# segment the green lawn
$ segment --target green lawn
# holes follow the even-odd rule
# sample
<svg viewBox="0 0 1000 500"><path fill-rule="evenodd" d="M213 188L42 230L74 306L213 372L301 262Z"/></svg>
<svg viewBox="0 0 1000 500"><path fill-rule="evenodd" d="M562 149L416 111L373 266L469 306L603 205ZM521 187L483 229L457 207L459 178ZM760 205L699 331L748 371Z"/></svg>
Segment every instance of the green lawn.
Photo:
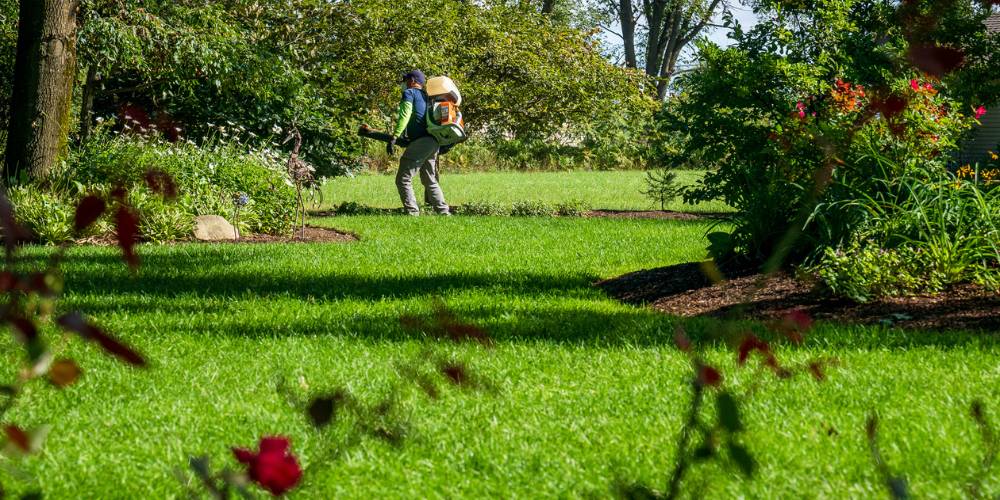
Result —
<svg viewBox="0 0 1000 500"><path fill-rule="evenodd" d="M537 201L552 204L583 199L593 209L638 210L660 209L659 205L642 194L645 187L645 173L638 171L582 171L578 172L541 172L535 173L503 172L456 174L442 174L441 184L447 200L452 206L473 202L494 202L508 204L520 201ZM393 175L376 175L332 178L324 188L324 206L329 207L347 201L383 208L400 207ZM687 206L679 199L665 207L671 210L701 212L718 212L728 210L724 204L716 202ZM703 173L692 171L681 171L678 176L681 182L693 184ZM415 184L419 199L422 188L416 179Z"/></svg>
<svg viewBox="0 0 1000 500"><path fill-rule="evenodd" d="M130 277L113 249L89 247L72 250L67 266L67 295L61 307L82 309L144 352L154 363L147 372L130 369L75 341L67 346L86 371L81 383L61 392L37 382L9 420L25 426L53 425L45 451L20 463L40 480L47 498L153 498L182 496L174 470L185 467L188 456L208 453L216 466L236 466L227 447L254 444L261 434L287 434L307 471L297 495L302 498L604 497L619 479L661 486L673 459L674 443L688 399L686 358L672 346L675 319L614 302L590 285L596 280L634 270L696 260L703 256L705 223L565 218L344 217L319 222L358 233L362 241L350 244L144 246L142 273ZM864 419L872 409L881 412L884 454L896 470L906 474L916 497L960 497L965 480L978 465L982 449L967 410L972 398L983 397L993 418L1000 401L1000 354L994 336L962 333L926 334L819 324L802 347L780 347L777 354L789 362L835 356L840 362L823 384L804 376L782 382L768 376L745 403L746 444L759 461L759 476L752 482L713 464L694 468L685 486L695 497L880 497L882 493L864 441ZM424 349L462 361L494 388L487 392L450 388L435 402L413 390L400 400L410 433L398 448L373 437L328 453L348 432L340 425L320 435L275 389L285 379L302 395L347 387L365 401L375 402L401 381L395 366L422 357ZM497 343L491 350L471 345L435 344L400 327L400 314L428 314L438 296L462 318L487 328ZM737 370L731 348L707 340L717 324L693 320L686 325L737 393L750 390L752 370ZM0 458L0 481L10 491L22 491L24 483L14 481ZM7 353L0 374L10 377L16 357Z"/></svg>

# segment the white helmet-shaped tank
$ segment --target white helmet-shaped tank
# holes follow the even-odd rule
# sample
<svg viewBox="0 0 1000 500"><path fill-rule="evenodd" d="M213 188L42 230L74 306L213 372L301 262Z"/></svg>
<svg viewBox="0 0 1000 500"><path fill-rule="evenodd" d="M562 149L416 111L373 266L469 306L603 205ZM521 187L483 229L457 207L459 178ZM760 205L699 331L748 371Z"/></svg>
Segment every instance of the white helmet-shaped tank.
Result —
<svg viewBox="0 0 1000 500"><path fill-rule="evenodd" d="M444 98L460 106L462 102L461 94L457 87L449 77L443 76L438 76L427 80L425 89L429 97L433 99L440 98Z"/></svg>

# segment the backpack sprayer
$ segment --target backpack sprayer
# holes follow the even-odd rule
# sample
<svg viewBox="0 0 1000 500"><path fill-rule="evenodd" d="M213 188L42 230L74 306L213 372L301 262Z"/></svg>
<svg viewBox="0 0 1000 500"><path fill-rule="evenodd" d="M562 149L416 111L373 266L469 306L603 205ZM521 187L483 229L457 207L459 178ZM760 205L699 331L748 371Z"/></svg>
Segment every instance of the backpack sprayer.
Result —
<svg viewBox="0 0 1000 500"><path fill-rule="evenodd" d="M464 124L464 120L459 108L462 102L462 96L454 82L449 77L441 76L429 79L426 84L425 91L428 97L426 119L428 133L437 140L442 149L442 155L453 146L468 139ZM391 134L374 130L364 123L357 132L360 136L383 142L389 142L392 138ZM396 145L406 148L412 140L405 137L397 137Z"/></svg>

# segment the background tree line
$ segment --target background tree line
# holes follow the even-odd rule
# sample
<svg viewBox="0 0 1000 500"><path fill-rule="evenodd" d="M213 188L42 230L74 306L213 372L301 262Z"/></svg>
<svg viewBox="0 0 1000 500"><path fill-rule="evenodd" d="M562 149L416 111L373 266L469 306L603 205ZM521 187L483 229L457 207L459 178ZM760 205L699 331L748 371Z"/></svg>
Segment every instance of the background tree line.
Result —
<svg viewBox="0 0 1000 500"><path fill-rule="evenodd" d="M602 129L645 126L655 107L644 74L614 65L604 58L598 39L596 11L558 2L457 2L450 0L329 2L325 0L263 1L258 0L180 1L99 0L26 2L0 0L0 64L5 68L0 83L0 116L6 123L15 112L9 106L13 94L19 15L22 27L34 26L39 40L46 16L58 18L62 31L75 33L75 44L66 44L67 82L48 80L49 85L72 90L71 100L49 104L66 112L40 114L56 121L57 138L46 140L47 161L32 161L26 172L42 177L66 146L66 138L84 142L102 118L116 117L121 127L126 115L134 128L156 129L168 139L206 137L227 126L227 133L242 126L246 139L262 141L293 124L301 130L307 145L307 157L328 175L352 166L364 146L352 133L359 123L387 124L398 93L397 76L415 66L431 74L447 74L459 81L467 102L464 112L473 132L480 140L579 145L602 140ZM37 136L29 126L40 113L37 108L12 127L26 136ZM37 57L45 52L37 46L23 48L39 71L46 71ZM18 159L7 161L9 178L27 153L19 146ZM27 78L25 85L39 85Z"/></svg>

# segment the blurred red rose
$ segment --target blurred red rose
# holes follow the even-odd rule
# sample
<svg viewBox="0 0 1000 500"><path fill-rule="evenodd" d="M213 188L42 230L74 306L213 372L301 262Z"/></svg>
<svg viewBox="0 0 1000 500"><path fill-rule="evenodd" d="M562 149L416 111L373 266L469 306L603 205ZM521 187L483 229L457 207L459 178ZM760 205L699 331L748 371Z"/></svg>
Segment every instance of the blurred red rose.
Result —
<svg viewBox="0 0 1000 500"><path fill-rule="evenodd" d="M276 496L281 495L295 487L301 479L302 471L295 457L288 452L290 444L288 439L283 437L263 437L259 444L259 451L255 452L241 448L233 448L232 450L237 460L248 466L249 477L263 488Z"/></svg>

